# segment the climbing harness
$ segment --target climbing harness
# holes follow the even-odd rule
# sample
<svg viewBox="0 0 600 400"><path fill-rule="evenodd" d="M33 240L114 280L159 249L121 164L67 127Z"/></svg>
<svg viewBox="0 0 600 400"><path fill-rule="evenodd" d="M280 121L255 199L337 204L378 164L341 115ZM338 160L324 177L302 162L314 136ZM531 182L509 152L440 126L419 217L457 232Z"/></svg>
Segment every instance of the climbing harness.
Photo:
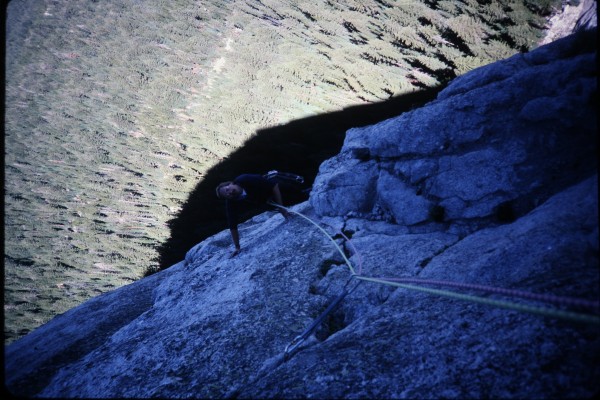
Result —
<svg viewBox="0 0 600 400"><path fill-rule="evenodd" d="M276 179L279 181L296 184L304 184L304 179L302 176L290 173L277 171L278 170L272 170L262 176L269 180Z"/></svg>

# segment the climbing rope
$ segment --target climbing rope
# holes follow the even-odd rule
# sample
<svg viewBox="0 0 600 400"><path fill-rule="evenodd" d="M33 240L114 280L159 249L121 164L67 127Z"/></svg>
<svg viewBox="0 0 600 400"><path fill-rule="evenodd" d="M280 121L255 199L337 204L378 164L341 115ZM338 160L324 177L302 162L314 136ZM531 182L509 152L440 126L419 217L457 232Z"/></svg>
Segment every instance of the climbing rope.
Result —
<svg viewBox="0 0 600 400"><path fill-rule="evenodd" d="M339 304L345 297L356 289L360 283L360 281L356 283L352 289L348 289L349 284L352 280L352 276L343 287L342 291L318 318L314 320L312 324L302 333L295 338L286 348L284 352L286 359L300 346L300 344L308 338L324 320Z"/></svg>
<svg viewBox="0 0 600 400"><path fill-rule="evenodd" d="M300 213L287 208L283 206L273 202L268 203L274 206L283 209L289 212L297 215L301 217L309 222L319 229L334 245L343 258L349 269L352 275L356 275L354 269L351 263L347 257L344 252L334 239L319 225L313 221L309 218Z"/></svg>
<svg viewBox="0 0 600 400"><path fill-rule="evenodd" d="M482 291L515 297L519 297L527 299L551 303L568 306L591 308L600 309L600 302L583 299L562 296L558 296L550 294L541 294L522 291L514 289L509 289L483 285L440 280L431 280L416 278L390 278L380 277L376 279L388 282L411 283L430 285L448 286L452 287Z"/></svg>
<svg viewBox="0 0 600 400"><path fill-rule="evenodd" d="M341 235L343 236L346 241L350 246L357 257L358 259L358 268L357 275L361 275L362 273L362 269L363 261L361 256L351 240L344 234L342 230L340 230Z"/></svg>
<svg viewBox="0 0 600 400"><path fill-rule="evenodd" d="M579 313L568 311L543 307L539 307L487 298L478 296L469 295L443 290L424 287L405 284L382 279L362 276L356 276L357 279L384 284L427 293L471 302L481 304L533 314L562 319L599 325L600 323L600 317L593 315Z"/></svg>
<svg viewBox="0 0 600 400"><path fill-rule="evenodd" d="M422 284L436 284L476 290L482 290L494 293L542 301L558 303L563 305L580 306L600 308L600 303L581 299L550 295L543 295L516 290L482 285L469 284L447 281L424 280L412 278L380 278L364 276L360 273L362 268L357 273L346 255L330 234L318 224L311 219L298 212L272 202L271 204L299 216L308 221L326 235L339 251L348 267L352 278L365 281L383 284L426 293L482 304L538 315L594 324L600 324L600 316L543 307L534 306L453 292L446 290L436 289L420 286ZM351 244L355 253L358 254L355 247ZM351 243L347 237L342 233L346 240ZM418 284L413 285L404 282ZM335 304L339 304L340 299Z"/></svg>

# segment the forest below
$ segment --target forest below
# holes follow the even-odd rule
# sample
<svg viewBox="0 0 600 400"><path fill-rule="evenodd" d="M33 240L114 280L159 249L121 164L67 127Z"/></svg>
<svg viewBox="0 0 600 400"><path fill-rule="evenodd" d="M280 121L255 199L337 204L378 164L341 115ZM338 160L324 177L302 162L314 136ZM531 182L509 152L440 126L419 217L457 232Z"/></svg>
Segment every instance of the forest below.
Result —
<svg viewBox="0 0 600 400"><path fill-rule="evenodd" d="M141 2L125 0L60 2L12 0L7 7L5 123L5 343L9 343L87 299L137 280L161 267L158 250L171 236L170 228L210 169L219 166L261 130L293 125L293 121L337 112L354 106L371 105L437 88L472 69L535 48L543 38L550 17L561 10L561 0L364 1L216 0L211 2L154 0ZM313 158L316 164L334 149ZM321 154L318 143L308 150Z"/></svg>

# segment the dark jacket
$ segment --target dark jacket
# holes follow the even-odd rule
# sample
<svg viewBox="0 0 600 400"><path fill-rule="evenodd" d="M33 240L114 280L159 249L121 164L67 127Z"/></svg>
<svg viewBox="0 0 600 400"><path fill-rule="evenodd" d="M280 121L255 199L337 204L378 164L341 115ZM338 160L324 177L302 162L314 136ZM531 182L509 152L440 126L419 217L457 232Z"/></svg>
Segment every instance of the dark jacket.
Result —
<svg viewBox="0 0 600 400"><path fill-rule="evenodd" d="M248 208L252 206L257 207L263 207L271 199L276 182L270 181L261 175L255 174L243 174L234 179L233 183L240 186L243 190L242 195L235 199L226 199L226 210L229 227L231 229L237 228L239 216L241 212L244 208Z"/></svg>

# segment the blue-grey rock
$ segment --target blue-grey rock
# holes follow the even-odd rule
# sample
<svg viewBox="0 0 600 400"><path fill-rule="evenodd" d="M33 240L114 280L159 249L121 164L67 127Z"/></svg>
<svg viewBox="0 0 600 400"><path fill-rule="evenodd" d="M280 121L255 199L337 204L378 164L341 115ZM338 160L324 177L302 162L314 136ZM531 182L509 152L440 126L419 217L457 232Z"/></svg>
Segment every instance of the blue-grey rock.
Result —
<svg viewBox="0 0 600 400"><path fill-rule="evenodd" d="M430 207L433 205L429 201L416 193L413 187L405 184L402 180L386 171L382 170L377 181L377 191L378 199L382 206L390 210L393 215L399 217L403 218L394 222L404 225L412 225L429 220Z"/></svg>
<svg viewBox="0 0 600 400"><path fill-rule="evenodd" d="M461 300L430 295L403 288L393 290L363 283L347 300L337 315L344 320L344 328L319 343L304 349L296 356L242 390L239 397L380 398L497 398L588 398L597 393L596 381L600 375L596 361L600 345L598 326L574 322L569 323L553 318ZM362 255L364 273L373 276L418 277L422 279L482 284L544 294L598 298L598 274L597 175L580 184L555 196L534 211L514 223L482 230L461 240L449 235L403 235L396 237L367 234L355 243ZM525 304L520 298L487 293L482 300L514 302L517 306ZM475 291L466 290L461 294L478 295ZM535 302L536 307L546 306Z"/></svg>
<svg viewBox="0 0 600 400"><path fill-rule="evenodd" d="M376 162L361 162L353 159L338 157L333 157L322 164L318 175L313 185L312 204L318 204L318 209L323 210L321 215L328 216L345 215L351 212L371 212L375 200L377 169Z"/></svg>
<svg viewBox="0 0 600 400"><path fill-rule="evenodd" d="M374 126L349 131L342 153L323 164L309 201L295 206L289 222L277 213L264 213L240 225L242 252L232 259L230 235L226 230L192 247L183 261L154 275L91 300L59 316L5 348L5 386L15 396L49 398L517 398L590 398L598 394L600 348L598 190L595 97L596 83L590 80L595 66L595 49L577 35L509 60L481 68L456 80L431 104ZM302 342L295 341L335 299L343 299Z"/></svg>
<svg viewBox="0 0 600 400"><path fill-rule="evenodd" d="M310 202L319 215L343 216L356 211L375 219L382 211L388 219L410 226L426 224L423 209L434 206L444 211L445 221L480 227L482 220L494 221L504 209L515 215L522 215L547 198L568 183L582 179L596 169L597 120L596 113L597 77L595 43L595 32L570 37L526 54L520 54L458 77L428 105L374 125L349 130L340 155L322 165ZM373 199L370 195L373 184L388 193ZM350 186L357 189L353 193L364 193L360 200L340 188ZM398 181L393 192L388 190L392 180Z"/></svg>

